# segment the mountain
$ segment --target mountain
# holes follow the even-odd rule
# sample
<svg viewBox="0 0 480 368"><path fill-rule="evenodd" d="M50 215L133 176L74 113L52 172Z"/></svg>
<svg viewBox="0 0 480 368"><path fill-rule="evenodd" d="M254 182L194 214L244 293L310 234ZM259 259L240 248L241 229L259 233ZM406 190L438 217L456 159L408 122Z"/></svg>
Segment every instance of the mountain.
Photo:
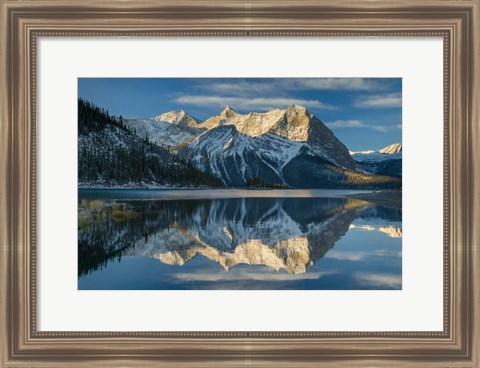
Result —
<svg viewBox="0 0 480 368"><path fill-rule="evenodd" d="M189 162L201 170L219 176L227 186L243 187L250 178L258 178L267 183L283 184L290 187L319 188L359 187L372 186L396 186L400 183L395 179L376 176L361 171L361 165L352 159L348 150L322 122L302 106L293 105L283 110L278 109L263 113L238 114L228 106L219 115L210 118L200 125L208 129L191 140L187 140L172 150L185 161Z"/></svg>
<svg viewBox="0 0 480 368"><path fill-rule="evenodd" d="M155 120L165 122L176 125L186 128L197 128L195 129L201 128L199 125L199 121L188 114L183 110L177 111L172 111L164 113L154 118Z"/></svg>
<svg viewBox="0 0 480 368"><path fill-rule="evenodd" d="M122 126L143 141L151 143L173 155L170 159L190 165L211 178L218 177L226 187L244 187L254 183L267 187L322 188L391 188L401 186L401 181L397 178L393 178L387 170L375 172L369 167L353 159L345 145L315 116L304 107L295 104L285 109L277 109L263 113L252 112L247 114L236 113L229 105L217 115L209 118L202 122L196 119L183 110L167 112L148 119L122 119Z"/></svg>
<svg viewBox="0 0 480 368"><path fill-rule="evenodd" d="M210 174L204 173L191 165L180 161L164 148L149 141L148 137L142 138L130 131L122 118L111 116L105 111L80 98L78 102L78 180L79 186L152 186L157 187L162 185L173 186L221 186L222 182L216 177Z"/></svg>
<svg viewBox="0 0 480 368"><path fill-rule="evenodd" d="M380 150L379 149L379 153L388 154L394 154L401 153L402 151L402 144L400 143L396 143L398 144L393 144L386 147Z"/></svg>
<svg viewBox="0 0 480 368"><path fill-rule="evenodd" d="M367 172L375 174L397 177L402 177L402 144L396 143L379 150L373 151L350 152L353 159L362 165L363 169Z"/></svg>
<svg viewBox="0 0 480 368"><path fill-rule="evenodd" d="M383 148L378 150L358 151L349 151L353 159L358 162L373 161L382 161L394 159L402 158L402 143L396 143Z"/></svg>
<svg viewBox="0 0 480 368"><path fill-rule="evenodd" d="M171 111L149 119L125 119L125 126L141 138L145 138L154 143L167 149L176 146L193 138L206 130L201 126L197 120L189 115L184 110L178 111Z"/></svg>

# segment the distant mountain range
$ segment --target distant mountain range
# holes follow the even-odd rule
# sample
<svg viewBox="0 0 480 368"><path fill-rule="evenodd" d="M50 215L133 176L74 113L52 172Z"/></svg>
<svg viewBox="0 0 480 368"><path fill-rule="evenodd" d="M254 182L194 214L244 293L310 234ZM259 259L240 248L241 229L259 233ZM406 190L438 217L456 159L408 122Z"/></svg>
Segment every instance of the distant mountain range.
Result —
<svg viewBox="0 0 480 368"><path fill-rule="evenodd" d="M379 150L373 151L349 152L354 160L361 164L364 170L371 173L397 177L402 177L402 144L393 144Z"/></svg>
<svg viewBox="0 0 480 368"><path fill-rule="evenodd" d="M400 159L400 175L394 170L380 169L369 161L365 162L367 156L384 155L397 159L398 147L382 152L350 153L343 143L316 117L303 106L294 105L284 109L278 109L263 113L238 114L229 105L218 115L201 122L182 110L167 112L152 118L142 119L127 119L113 117L111 121L100 125L102 129L79 129L79 163L86 160L85 149L97 146L96 151L106 151L103 142L108 141L108 146L128 148L143 142L148 146L148 157L157 157L161 165L183 167L187 170L195 169L200 183L218 182L228 187L245 187L254 182L261 186L299 188L393 188L401 186L401 155ZM159 170L157 175L152 175L151 170L147 169L143 171L145 178L120 178L110 175L109 185L136 182L150 183L153 187L162 175ZM91 167L87 167L91 175L84 182L85 186L106 183L105 173L93 174ZM172 177L157 184L185 185L185 179L181 183ZM191 187L199 184L191 182Z"/></svg>

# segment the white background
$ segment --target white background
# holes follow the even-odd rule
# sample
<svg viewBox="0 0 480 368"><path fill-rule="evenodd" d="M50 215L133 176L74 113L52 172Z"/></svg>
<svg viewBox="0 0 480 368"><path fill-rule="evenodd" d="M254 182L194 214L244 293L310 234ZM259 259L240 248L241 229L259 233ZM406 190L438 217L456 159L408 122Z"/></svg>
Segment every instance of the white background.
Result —
<svg viewBox="0 0 480 368"><path fill-rule="evenodd" d="M147 38L39 39L38 135L39 260L38 264L39 330L80 330L131 331L204 330L398 331L437 331L443 329L442 221L443 101L442 40L438 38L362 38L243 39L181 38L159 39ZM77 77L402 77L403 83L403 290L397 291L77 291Z"/></svg>

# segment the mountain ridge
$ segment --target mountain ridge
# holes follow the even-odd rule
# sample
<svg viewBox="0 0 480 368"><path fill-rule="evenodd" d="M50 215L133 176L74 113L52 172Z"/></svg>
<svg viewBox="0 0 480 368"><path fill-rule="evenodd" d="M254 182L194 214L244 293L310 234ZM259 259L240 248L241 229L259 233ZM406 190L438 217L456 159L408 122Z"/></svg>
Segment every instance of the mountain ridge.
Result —
<svg viewBox="0 0 480 368"><path fill-rule="evenodd" d="M220 178L226 187L245 187L250 182L261 182L278 186L297 188L361 188L380 187L392 188L401 185L398 179L372 172L369 166L354 159L347 148L326 125L305 107L298 105L292 105L284 109L275 109L267 112L240 114L227 105L219 114L208 118L202 122L183 110L174 110L146 119L126 119L124 123L125 127L141 138L165 149L180 161L184 162L209 175Z"/></svg>
<svg viewBox="0 0 480 368"><path fill-rule="evenodd" d="M401 143L395 143L381 149L368 151L350 152L353 159L361 164L367 172L374 174L388 175L396 177L402 177L402 150L403 148Z"/></svg>

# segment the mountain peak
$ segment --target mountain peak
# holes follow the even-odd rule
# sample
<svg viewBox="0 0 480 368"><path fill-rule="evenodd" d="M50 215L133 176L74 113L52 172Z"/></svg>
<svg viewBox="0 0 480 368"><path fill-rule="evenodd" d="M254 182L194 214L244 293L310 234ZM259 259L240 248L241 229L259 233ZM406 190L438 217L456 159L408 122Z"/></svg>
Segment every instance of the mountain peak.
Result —
<svg viewBox="0 0 480 368"><path fill-rule="evenodd" d="M402 145L401 143L397 143L388 146L378 151L379 153L390 154L395 154L401 152L402 152Z"/></svg>
<svg viewBox="0 0 480 368"><path fill-rule="evenodd" d="M287 114L293 114L291 113L306 115L310 114L310 113L307 109L307 108L301 105L294 104L289 106L284 110Z"/></svg>
<svg viewBox="0 0 480 368"><path fill-rule="evenodd" d="M294 104L290 105L287 109L288 110L298 110L305 111L307 110L304 106L296 104Z"/></svg>
<svg viewBox="0 0 480 368"><path fill-rule="evenodd" d="M229 118L237 114L231 107L230 105L227 105L222 111L220 114L221 117L224 117Z"/></svg>
<svg viewBox="0 0 480 368"><path fill-rule="evenodd" d="M183 110L173 110L162 114L154 118L155 120L169 123L175 125L179 125L187 127L193 127L198 128L198 121L187 113L187 112Z"/></svg>

